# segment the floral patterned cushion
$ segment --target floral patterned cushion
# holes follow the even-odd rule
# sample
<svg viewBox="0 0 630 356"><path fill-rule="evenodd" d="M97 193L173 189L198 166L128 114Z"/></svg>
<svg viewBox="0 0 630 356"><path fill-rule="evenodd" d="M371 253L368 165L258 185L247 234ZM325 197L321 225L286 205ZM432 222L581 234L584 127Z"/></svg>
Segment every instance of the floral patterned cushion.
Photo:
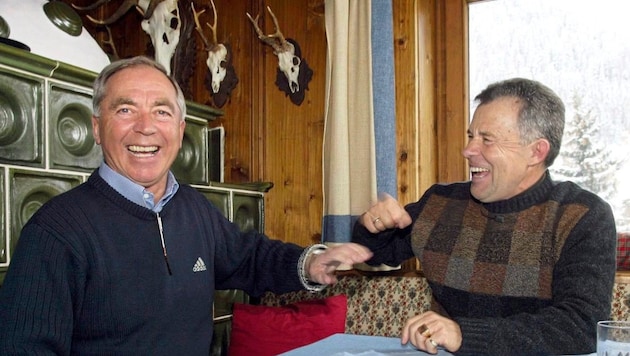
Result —
<svg viewBox="0 0 630 356"><path fill-rule="evenodd" d="M330 287L319 293L312 293L305 291L294 292L281 295L266 293L260 301L262 305L279 306L302 300L322 298L333 295L344 294L348 297L348 307L345 332L355 334L399 337L405 321L409 318L430 309L431 297L431 291L424 277L361 276L350 275L341 277L336 285ZM617 271L612 298L610 319L615 320L625 320L630 321L630 271Z"/></svg>
<svg viewBox="0 0 630 356"><path fill-rule="evenodd" d="M431 297L431 291L424 277L363 276L353 275L340 276L338 283L318 293L303 291L293 292L281 295L266 293L261 299L260 303L264 305L279 306L302 300L322 298L334 295L345 294L348 299L348 306L345 333L355 334L400 337L402 327L407 319L430 309Z"/></svg>
<svg viewBox="0 0 630 356"><path fill-rule="evenodd" d="M613 291L611 310L611 320L621 320L626 321L630 320L630 271L617 271Z"/></svg>

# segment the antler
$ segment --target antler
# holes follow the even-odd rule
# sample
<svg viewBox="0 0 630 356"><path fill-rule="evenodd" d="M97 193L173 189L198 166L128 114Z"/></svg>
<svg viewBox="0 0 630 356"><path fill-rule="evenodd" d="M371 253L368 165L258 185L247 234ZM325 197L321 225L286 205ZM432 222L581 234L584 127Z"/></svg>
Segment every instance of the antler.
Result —
<svg viewBox="0 0 630 356"><path fill-rule="evenodd" d="M121 18L127 11L133 7L140 9L138 6L140 0L125 0L117 9L112 16L107 19L103 20L99 20L94 18L89 15L86 16L90 21L98 25L109 25L115 22ZM139 11L142 13L145 20L151 17L155 9L163 0L150 0L149 4L146 11ZM72 6L76 9L80 11L89 11L97 8L109 2L111 0L99 0L90 5L83 7L78 6L73 4Z"/></svg>
<svg viewBox="0 0 630 356"><path fill-rule="evenodd" d="M205 9L198 12L197 13L194 7L194 3L191 2L192 12L193 10L194 20L196 25L195 29L200 35L205 45L207 51L211 50L212 47L216 46L218 42L217 39L217 12L213 0L211 0L211 3L214 15L214 21L213 25L206 23L207 26L211 29L213 38L213 42L210 44L204 33L199 21L199 16L206 11Z"/></svg>
<svg viewBox="0 0 630 356"><path fill-rule="evenodd" d="M211 0L211 3L214 15L214 23L215 24L211 25L208 23L205 24L211 29L213 36L213 44L215 44L216 45L218 41L217 40L217 13L215 5L213 1L214 0Z"/></svg>
<svg viewBox="0 0 630 356"><path fill-rule="evenodd" d="M99 7L100 6L110 1L111 0L99 0L97 1L96 1L90 5L82 7L74 4L70 4L77 10L82 11L89 11Z"/></svg>
<svg viewBox="0 0 630 356"><path fill-rule="evenodd" d="M269 6L266 7L271 16L274 24L275 33L269 35L265 35L258 25L259 14L254 20L249 13L246 13L247 16L252 23L257 34L259 39L265 43L271 46L276 54L282 52L289 50L288 42L287 42L279 28L278 21L275 15Z"/></svg>
<svg viewBox="0 0 630 356"><path fill-rule="evenodd" d="M110 26L105 26L106 29L108 34L108 38L107 40L103 40L103 44L106 44L110 46L113 52L113 56L115 59L119 59L120 58L118 54L117 49L115 45Z"/></svg>
<svg viewBox="0 0 630 356"><path fill-rule="evenodd" d="M206 9L199 11L201 12L196 12L194 5L195 4L191 2L191 6L194 18L196 31L198 32L205 46L205 51L209 50L210 46L207 38L204 33L199 21L199 16L206 11L204 10Z"/></svg>

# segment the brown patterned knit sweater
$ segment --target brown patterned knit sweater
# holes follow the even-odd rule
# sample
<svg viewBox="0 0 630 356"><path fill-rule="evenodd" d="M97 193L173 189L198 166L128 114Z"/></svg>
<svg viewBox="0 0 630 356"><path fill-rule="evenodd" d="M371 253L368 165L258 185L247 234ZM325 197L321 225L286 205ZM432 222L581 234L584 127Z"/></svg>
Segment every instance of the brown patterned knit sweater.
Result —
<svg viewBox="0 0 630 356"><path fill-rule="evenodd" d="M541 355L584 354L594 352L596 341L596 321L608 318L615 270L616 236L614 219L609 205L595 195L569 182L553 183L548 175L528 191L508 200L484 205L470 196L470 183L435 185L428 190L419 201L406 207L414 222L405 230L391 230L372 236L360 223L355 226L353 240L371 248L375 254L370 263L396 264L415 255L420 259L424 273L439 304L436 308L457 322L461 327L463 342L456 354L487 355Z"/></svg>

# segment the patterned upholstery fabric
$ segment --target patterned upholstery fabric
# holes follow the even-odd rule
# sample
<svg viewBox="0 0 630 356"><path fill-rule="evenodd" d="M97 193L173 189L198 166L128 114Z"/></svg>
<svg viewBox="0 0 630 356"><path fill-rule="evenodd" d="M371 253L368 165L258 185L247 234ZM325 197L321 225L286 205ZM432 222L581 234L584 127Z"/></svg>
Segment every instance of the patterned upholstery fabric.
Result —
<svg viewBox="0 0 630 356"><path fill-rule="evenodd" d="M394 337L400 337L402 327L407 319L430 309L431 297L431 292L425 279L421 277L362 276L348 275L339 278L339 282L319 293L312 293L305 291L294 292L281 295L270 293L265 294L261 299L260 304L272 306L281 306L301 300L315 299L344 293L348 299L348 307L345 332L351 334L372 335Z"/></svg>
<svg viewBox="0 0 630 356"><path fill-rule="evenodd" d="M611 307L611 319L614 320L630 321L630 271L618 271L616 274L615 282L613 290L613 299Z"/></svg>
<svg viewBox="0 0 630 356"><path fill-rule="evenodd" d="M421 277L360 276L350 275L341 277L338 283L320 293L311 293L304 291L295 292L279 295L268 293L263 296L260 303L264 305L277 306L289 304L301 300L321 298L333 295L344 294L348 297L348 307L345 333L353 334L372 335L394 337L399 337L404 323L408 318L430 309L431 297L431 292L425 279ZM613 290L613 298L611 306L611 320L630 320L630 271L618 271Z"/></svg>

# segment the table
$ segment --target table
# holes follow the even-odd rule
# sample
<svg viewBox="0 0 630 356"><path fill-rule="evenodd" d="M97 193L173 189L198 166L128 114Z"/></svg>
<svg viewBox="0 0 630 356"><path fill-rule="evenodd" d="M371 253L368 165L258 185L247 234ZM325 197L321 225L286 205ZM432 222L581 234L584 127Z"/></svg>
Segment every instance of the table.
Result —
<svg viewBox="0 0 630 356"><path fill-rule="evenodd" d="M384 355L393 356L413 355L417 356L426 355L432 355L416 349L412 344L401 345L400 338L346 334L335 334L326 338L316 342L290 351L282 354L281 356L310 356L314 355L323 356L350 356L354 355L367 356L380 356ZM442 356L448 356L452 354L444 350L439 349L437 355Z"/></svg>
<svg viewBox="0 0 630 356"><path fill-rule="evenodd" d="M322 356L408 356L412 355L417 356L433 355L417 349L412 344L401 345L400 338L376 336L357 335L349 334L335 334L326 338L313 343L287 352L279 356L311 356L315 355ZM442 349L438 349L437 356L454 356L447 351ZM576 356L596 356L596 353L584 355L573 355Z"/></svg>

